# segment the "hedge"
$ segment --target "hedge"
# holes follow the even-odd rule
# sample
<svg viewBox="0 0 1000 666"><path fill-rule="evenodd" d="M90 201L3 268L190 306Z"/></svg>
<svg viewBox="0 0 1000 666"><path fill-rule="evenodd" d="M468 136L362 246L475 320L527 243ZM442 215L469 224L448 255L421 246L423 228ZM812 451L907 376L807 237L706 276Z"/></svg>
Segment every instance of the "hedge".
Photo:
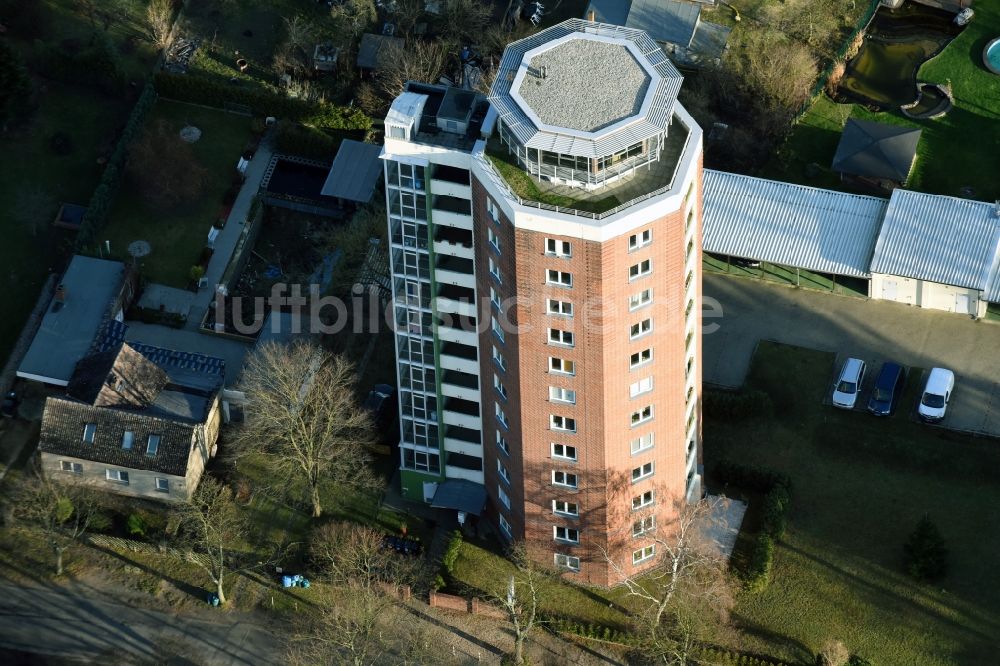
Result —
<svg viewBox="0 0 1000 666"><path fill-rule="evenodd" d="M442 568L446 574L451 575L461 549L463 542L462 532L459 530L455 530L452 535L447 545L446 550L442 558Z"/></svg>
<svg viewBox="0 0 1000 666"><path fill-rule="evenodd" d="M761 516L761 528L753 547L744 576L746 586L750 591L759 592L766 588L770 581L775 543L783 537L787 522L786 516L790 500L791 482L787 476L773 470L753 465L738 463L728 460L719 460L714 467L714 476L718 482L739 487L747 490L764 494Z"/></svg>
<svg viewBox="0 0 1000 666"><path fill-rule="evenodd" d="M108 161L100 181L89 202L76 238L75 249L78 253L86 245L92 242L106 223L121 183L128 149L132 142L142 130L147 116L157 97L156 91L151 83L147 83L133 108L114 150Z"/></svg>
<svg viewBox="0 0 1000 666"><path fill-rule="evenodd" d="M704 395L704 409L706 418L727 421L740 421L759 416L769 416L773 410L773 403L769 394L761 390L740 391L708 390Z"/></svg>
<svg viewBox="0 0 1000 666"><path fill-rule="evenodd" d="M154 74L154 83L157 91L160 95L171 99L221 108L229 104L245 105L257 114L293 120L319 129L368 131L372 125L371 119L360 109L339 106L323 102L309 102L284 96L264 89L238 85L189 74L174 74L161 71Z"/></svg>
<svg viewBox="0 0 1000 666"><path fill-rule="evenodd" d="M321 160L332 160L336 154L343 137L334 137L323 131L285 120L278 122L274 137L275 149L282 154Z"/></svg>

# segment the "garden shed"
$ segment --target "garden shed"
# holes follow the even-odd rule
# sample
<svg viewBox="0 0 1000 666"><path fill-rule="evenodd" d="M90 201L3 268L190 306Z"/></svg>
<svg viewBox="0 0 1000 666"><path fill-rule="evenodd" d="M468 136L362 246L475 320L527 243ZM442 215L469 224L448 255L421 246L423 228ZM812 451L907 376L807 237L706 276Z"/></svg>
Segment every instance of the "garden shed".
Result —
<svg viewBox="0 0 1000 666"><path fill-rule="evenodd" d="M842 178L852 178L862 183L889 190L906 185L916 157L916 150L922 131L918 129L850 118L845 125L832 164L833 169L841 174Z"/></svg>
<svg viewBox="0 0 1000 666"><path fill-rule="evenodd" d="M361 39L356 62L359 69L373 71L378 70L386 64L387 58L402 52L405 41L400 38L370 33L365 33Z"/></svg>
<svg viewBox="0 0 1000 666"><path fill-rule="evenodd" d="M382 165L380 160L381 146L344 138L320 192L324 196L336 198L342 206L345 201L357 204L365 204L371 201L376 184L382 173Z"/></svg>

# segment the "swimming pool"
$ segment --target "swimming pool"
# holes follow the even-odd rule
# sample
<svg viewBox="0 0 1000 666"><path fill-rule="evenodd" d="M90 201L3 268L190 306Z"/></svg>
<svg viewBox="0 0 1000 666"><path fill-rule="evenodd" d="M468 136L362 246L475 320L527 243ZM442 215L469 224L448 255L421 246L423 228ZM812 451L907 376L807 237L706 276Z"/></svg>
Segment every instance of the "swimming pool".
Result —
<svg viewBox="0 0 1000 666"><path fill-rule="evenodd" d="M984 50L983 55L984 64L995 74L1000 75L1000 37L997 37L987 44Z"/></svg>

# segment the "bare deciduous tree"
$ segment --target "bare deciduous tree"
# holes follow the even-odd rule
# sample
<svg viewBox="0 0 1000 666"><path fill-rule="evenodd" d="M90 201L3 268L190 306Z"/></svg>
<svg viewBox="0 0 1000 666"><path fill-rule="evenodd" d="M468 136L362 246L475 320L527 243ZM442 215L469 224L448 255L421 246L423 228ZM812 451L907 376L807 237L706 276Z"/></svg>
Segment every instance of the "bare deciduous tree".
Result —
<svg viewBox="0 0 1000 666"><path fill-rule="evenodd" d="M424 14L424 10L425 0L397 0L392 16L399 30L399 34L409 37L411 36L416 25Z"/></svg>
<svg viewBox="0 0 1000 666"><path fill-rule="evenodd" d="M351 37L355 39L371 25L375 23L378 18L374 0L345 0L341 2L334 2L331 7L331 15L334 19Z"/></svg>
<svg viewBox="0 0 1000 666"><path fill-rule="evenodd" d="M275 488L286 492L297 487L303 488L311 504L313 517L321 516L323 509L320 489L324 481L339 486L376 487L377 481L369 466L372 457L367 447L372 440L374 427L370 415L358 402L354 389L356 379L353 365L344 358L305 342L298 342L291 345L267 344L258 349L248 360L241 385L247 396L247 423L234 431L233 449L237 458L248 456L259 459L270 473Z"/></svg>
<svg viewBox="0 0 1000 666"><path fill-rule="evenodd" d="M513 546L509 556L515 567L515 572L510 576L506 590L494 590L491 596L497 601L504 611L510 624L514 638L514 646L509 658L511 663L518 665L525 663L524 648L525 643L532 631L540 622L539 612L542 592L542 584L549 572L539 564L541 554L532 552L523 542Z"/></svg>
<svg viewBox="0 0 1000 666"><path fill-rule="evenodd" d="M64 553L84 536L98 508L95 495L91 489L73 484L60 484L39 474L31 474L23 479L12 494L12 509L15 518L40 531L55 556L55 572L57 576L63 573Z"/></svg>
<svg viewBox="0 0 1000 666"><path fill-rule="evenodd" d="M180 534L191 550L188 559L203 569L212 581L221 604L226 604L225 588L228 578L242 569L231 557L231 552L244 542L249 533L247 521L234 500L231 488L206 475L202 479L190 502L180 507Z"/></svg>
<svg viewBox="0 0 1000 666"><path fill-rule="evenodd" d="M406 82L413 81L436 83L444 71L448 56L448 49L441 41L425 41L421 40L407 46L392 46L392 51L385 60L386 64L378 74L379 89L386 100L393 100L401 93Z"/></svg>
<svg viewBox="0 0 1000 666"><path fill-rule="evenodd" d="M174 10L172 0L150 0L146 10L146 28L150 39L156 48L164 49L168 46L172 27Z"/></svg>
<svg viewBox="0 0 1000 666"><path fill-rule="evenodd" d="M279 76L288 73L298 77L308 73L312 65L312 54L315 43L315 29L312 23L300 15L289 18L284 18L285 39L275 52L273 60L273 68Z"/></svg>
<svg viewBox="0 0 1000 666"><path fill-rule="evenodd" d="M676 501L677 517L671 524L659 526L652 537L655 553L654 566L638 574L606 551L605 557L612 569L621 576L628 594L644 606L638 624L642 651L657 663L689 664L694 649L699 645L719 637L728 625L728 613L733 603L732 585L723 559L707 540L704 530L710 522L715 500L704 500L694 504Z"/></svg>
<svg viewBox="0 0 1000 666"><path fill-rule="evenodd" d="M310 556L330 582L341 587L353 586L379 593L392 586L411 584L416 578L420 560L401 556L385 545L383 533L366 526L345 522L331 522L318 527L313 532L309 547Z"/></svg>
<svg viewBox="0 0 1000 666"><path fill-rule="evenodd" d="M444 0L439 18L441 31L450 41L467 42L478 40L491 18L492 5L478 0Z"/></svg>

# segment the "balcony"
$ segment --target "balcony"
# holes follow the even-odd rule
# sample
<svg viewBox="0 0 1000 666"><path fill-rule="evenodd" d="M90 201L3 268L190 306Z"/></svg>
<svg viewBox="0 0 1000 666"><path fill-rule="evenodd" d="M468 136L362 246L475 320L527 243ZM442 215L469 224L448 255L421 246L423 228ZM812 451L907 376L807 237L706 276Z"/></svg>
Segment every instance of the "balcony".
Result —
<svg viewBox="0 0 1000 666"><path fill-rule="evenodd" d="M446 342L451 342L469 346L476 346L478 343L478 336L474 326L467 329L456 327L442 325L437 328L439 340Z"/></svg>
<svg viewBox="0 0 1000 666"><path fill-rule="evenodd" d="M445 195L465 199L471 199L471 187L467 184L460 184L445 180L431 179L431 192L436 195Z"/></svg>
<svg viewBox="0 0 1000 666"><path fill-rule="evenodd" d="M479 363L476 348L468 345L451 342L448 342L442 345L440 353L440 365L443 370L452 370L465 373L478 375L479 371Z"/></svg>
<svg viewBox="0 0 1000 666"><path fill-rule="evenodd" d="M456 453L481 458L483 453L481 444L477 442L472 442L465 440L445 437L444 442L444 450L450 453ZM447 426L453 430L456 426Z"/></svg>
<svg viewBox="0 0 1000 666"><path fill-rule="evenodd" d="M435 303L435 309L441 313L449 313L476 319L477 309L474 299L475 295L474 289L468 286L439 283Z"/></svg>
<svg viewBox="0 0 1000 666"><path fill-rule="evenodd" d="M441 255L448 255L472 260L474 256L472 233L468 231L448 226L435 226L434 237L434 253Z"/></svg>
<svg viewBox="0 0 1000 666"><path fill-rule="evenodd" d="M445 255L439 255L435 264L435 281L441 284L447 284L464 287L471 290L475 288L475 280L473 264L472 260Z"/></svg>

